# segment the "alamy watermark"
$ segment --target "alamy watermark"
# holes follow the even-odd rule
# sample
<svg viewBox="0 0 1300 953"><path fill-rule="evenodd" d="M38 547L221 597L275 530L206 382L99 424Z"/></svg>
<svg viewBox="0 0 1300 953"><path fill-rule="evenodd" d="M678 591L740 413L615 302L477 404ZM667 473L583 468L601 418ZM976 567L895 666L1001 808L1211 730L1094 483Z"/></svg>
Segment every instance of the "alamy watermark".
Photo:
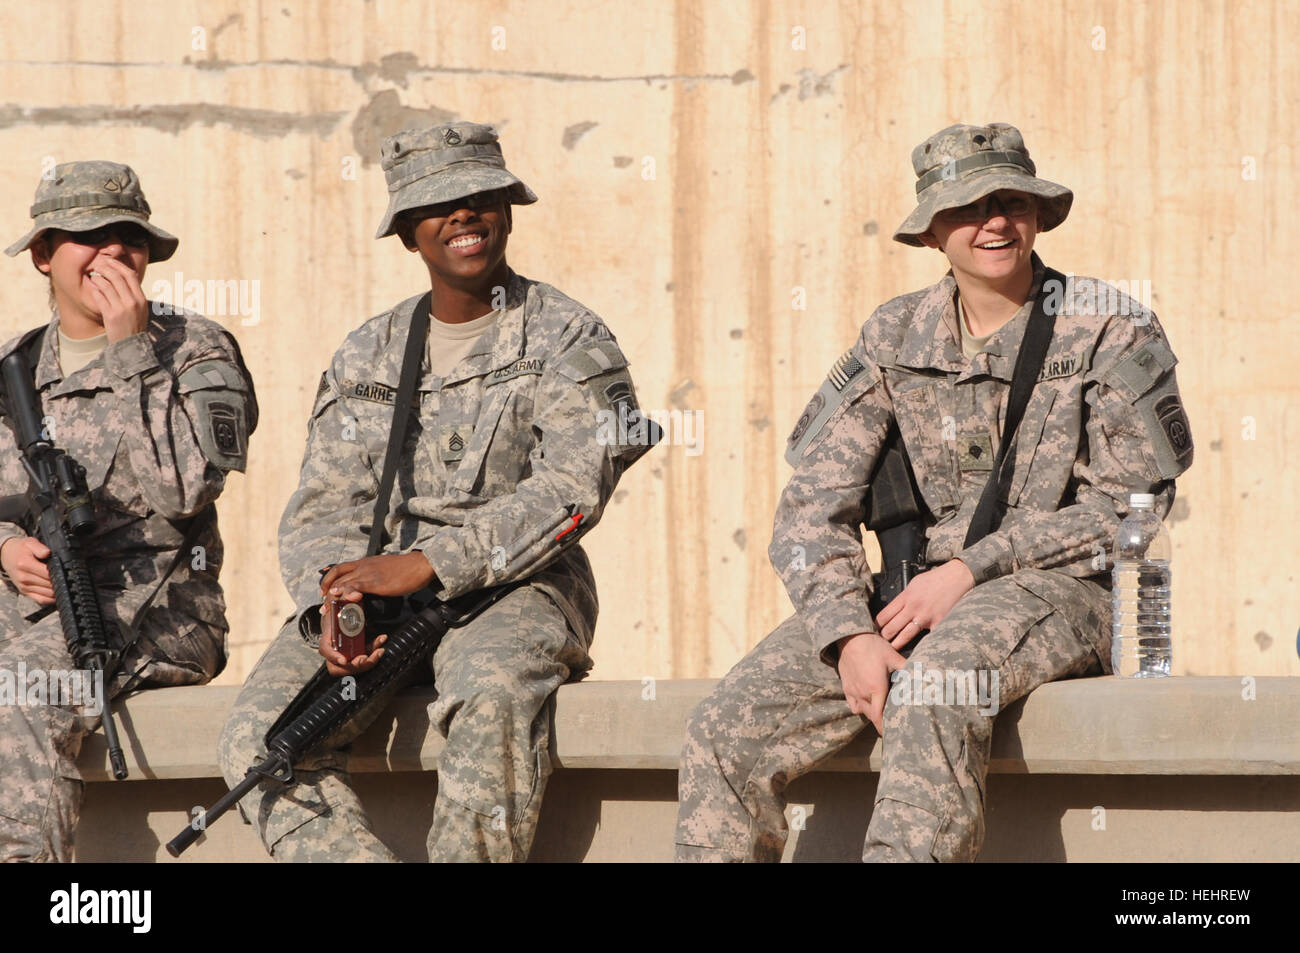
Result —
<svg viewBox="0 0 1300 953"><path fill-rule="evenodd" d="M171 315L184 309L199 313L207 317L240 317L242 326L253 326L260 323L260 279L186 279L182 272L176 272L172 279L161 278L153 282L150 291L153 314L158 315Z"/></svg>
<svg viewBox="0 0 1300 953"><path fill-rule="evenodd" d="M105 698L104 674L102 670L93 671L84 669L60 670L28 669L25 662L20 661L14 669L0 668L0 705L34 706L39 705L80 708L86 716L97 717L103 713Z"/></svg>
<svg viewBox="0 0 1300 953"><path fill-rule="evenodd" d="M980 710L980 714L990 718L999 711L999 672L995 669L972 669L962 670L931 668L916 663L895 671L891 675L889 702L894 705L977 706Z"/></svg>
<svg viewBox="0 0 1300 953"><path fill-rule="evenodd" d="M663 435L658 443L683 447L688 457L698 456L703 450L703 411L673 409L629 410L625 404L620 402L617 410L601 410L597 412L597 442L602 446L645 446L651 443L652 429L648 423L653 421Z"/></svg>
<svg viewBox="0 0 1300 953"><path fill-rule="evenodd" d="M54 925L129 925L135 934L150 933L151 921L152 893L150 889L83 889L78 882L72 882L67 890L55 890L50 895L51 906L48 920Z"/></svg>
<svg viewBox="0 0 1300 953"><path fill-rule="evenodd" d="M1049 280L1044 284L1047 294L1044 304L1045 313L1063 315L1117 315L1134 317L1137 324L1142 325L1149 323L1151 317L1152 285L1149 279L1120 279L1105 281L1090 278L1069 276L1067 280L1070 294L1059 281Z"/></svg>

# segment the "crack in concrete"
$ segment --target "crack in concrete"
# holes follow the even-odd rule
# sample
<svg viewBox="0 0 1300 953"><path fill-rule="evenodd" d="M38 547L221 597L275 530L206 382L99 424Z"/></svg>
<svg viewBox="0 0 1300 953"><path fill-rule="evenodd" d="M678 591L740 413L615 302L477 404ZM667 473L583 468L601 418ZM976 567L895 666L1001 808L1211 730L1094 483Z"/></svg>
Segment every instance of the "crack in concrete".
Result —
<svg viewBox="0 0 1300 953"><path fill-rule="evenodd" d="M82 66L123 69L138 68L191 68L216 71L270 67L302 67L348 71L359 81L370 75L376 74L399 83L412 76L467 75L533 79L557 82L722 82L738 85L755 81L756 77L749 70L742 68L730 73L682 74L642 74L615 76L538 71L485 69L469 67L412 66L410 54L388 54L381 63L347 64L330 59L322 60L275 59L240 62L216 59L192 60L187 56L180 62L125 62L68 60L56 61L0 60L0 66L49 66L62 68Z"/></svg>
<svg viewBox="0 0 1300 953"><path fill-rule="evenodd" d="M56 125L91 126L121 123L154 128L174 135L192 125L224 125L260 137L269 138L289 133L305 133L325 138L335 130L347 113L341 112L304 114L204 103L180 103L122 107L99 105L52 107L31 107L12 104L0 105L0 128L28 125Z"/></svg>

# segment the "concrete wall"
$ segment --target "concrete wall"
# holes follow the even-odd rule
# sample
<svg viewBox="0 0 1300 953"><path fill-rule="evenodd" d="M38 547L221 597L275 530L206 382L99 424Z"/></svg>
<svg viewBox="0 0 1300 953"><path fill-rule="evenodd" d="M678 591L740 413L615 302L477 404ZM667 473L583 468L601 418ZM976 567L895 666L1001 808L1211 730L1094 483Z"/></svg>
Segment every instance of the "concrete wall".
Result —
<svg viewBox="0 0 1300 953"><path fill-rule="evenodd" d="M429 3L425 2L6 4L0 38L0 211L11 239L22 233L42 162L102 156L130 162L140 172L158 222L183 238L179 254L146 277L259 281L258 323L216 314L240 339L258 384L263 414L248 475L233 477L221 504L233 625L229 683L243 677L290 607L279 583L273 528L293 487L316 378L349 328L428 283L420 263L393 241L371 240L387 195L376 159L379 138L400 128L461 116L499 124L509 162L542 197L517 217L510 259L520 272L552 282L605 316L631 358L643 406L703 412L702 453L662 446L630 472L590 545L605 608L595 649L598 678L719 676L790 610L765 554L777 495L787 476L782 443L808 396L878 302L936 280L945 270L939 255L890 242L913 197L910 148L950 121L1010 120L1022 128L1042 174L1076 190L1071 219L1036 246L1055 267L1109 279L1146 280L1175 350L1198 451L1170 519L1176 550L1176 671L1185 674L1297 674L1294 448L1300 445L1293 357L1300 349L1294 289L1297 113L1287 104L1300 79L1293 46L1300 10L1278 3L803 3L795 2ZM0 332L6 336L45 320L45 285L23 260L2 264Z"/></svg>

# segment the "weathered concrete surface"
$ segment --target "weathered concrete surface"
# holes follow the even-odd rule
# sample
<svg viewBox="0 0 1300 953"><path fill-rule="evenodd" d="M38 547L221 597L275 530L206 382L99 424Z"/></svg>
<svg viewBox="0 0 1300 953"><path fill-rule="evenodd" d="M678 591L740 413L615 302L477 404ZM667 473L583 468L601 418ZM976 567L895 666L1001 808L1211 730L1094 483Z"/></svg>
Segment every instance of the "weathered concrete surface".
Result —
<svg viewBox="0 0 1300 953"><path fill-rule="evenodd" d="M1258 678L1249 701L1238 679L1176 678L1146 685L1106 678L1045 685L1001 715L995 735L989 790L989 837L983 860L1300 860L1300 678ZM712 680L674 682L592 682L562 687L556 709L556 773L547 797L534 860L669 860L676 806L676 768L684 721L714 684ZM212 804L224 791L215 763L216 739L235 689L212 687L161 691L138 696L124 705L122 721L132 778L110 782L101 737L96 735L79 761L89 789L78 848L80 860L166 860L162 847L199 807ZM428 690L412 690L355 744L353 763L359 789L381 834L407 860L420 860L431 813L440 738L427 730ZM868 726L861 738L823 769L790 787L793 837L787 860L851 860L857 855L868 820L880 761L874 733ZM263 859L251 830L233 814L222 820L185 858L210 861Z"/></svg>
<svg viewBox="0 0 1300 953"><path fill-rule="evenodd" d="M910 148L950 121L1012 120L1022 128L1042 174L1076 190L1070 221L1038 243L1049 264L1107 279L1150 281L1153 303L1171 337L1198 450L1174 508L1176 669L1180 674L1300 674L1296 652L1295 449L1300 443L1293 355L1300 352L1292 263L1299 256L1297 149L1300 9L1285 0L1180 4L1082 0L1038 7L1020 2L719 2L468 4L352 0L320 5L112 1L6 4L0 31L0 222L17 238L45 163L103 155L135 164L160 224L182 237L180 252L145 281L260 281L259 321L214 312L242 341L264 409L247 476L233 478L222 504L234 643L225 685L240 682L290 609L279 582L273 529L294 484L317 375L349 328L425 285L424 268L395 243L371 240L387 195L375 158L378 139L402 126L461 116L499 123L510 163L542 197L517 217L510 258L522 272L554 283L605 316L631 358L643 405L703 413L701 453L664 445L630 473L590 543L605 609L595 649L599 679L719 677L789 611L764 554L778 493L787 476L782 443L807 399L875 304L938 279L940 257L889 241L913 201ZM45 285L25 260L0 262L0 334L7 336L44 319Z"/></svg>

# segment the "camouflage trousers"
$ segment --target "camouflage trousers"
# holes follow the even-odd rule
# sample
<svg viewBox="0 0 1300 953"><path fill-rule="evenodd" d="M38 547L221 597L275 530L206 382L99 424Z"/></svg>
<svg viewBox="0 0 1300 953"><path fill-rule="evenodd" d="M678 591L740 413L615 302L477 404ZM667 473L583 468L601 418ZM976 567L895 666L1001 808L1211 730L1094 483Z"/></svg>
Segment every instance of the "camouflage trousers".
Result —
<svg viewBox="0 0 1300 953"><path fill-rule="evenodd" d="M1041 570L1023 570L976 586L908 654L907 680L896 677L883 712L882 767L863 853L864 861L973 861L984 841L985 786L995 718L990 716L1047 681L1109 673L1110 594L1101 584ZM849 710L837 672L817 658L805 626L794 616L777 628L728 674L691 715L681 761L676 855L679 861L779 861L789 832L784 815L786 785L842 749L870 723ZM978 692L908 692L934 672L965 676L965 686L982 682L998 706L978 704Z"/></svg>
<svg viewBox="0 0 1300 953"><path fill-rule="evenodd" d="M447 740L438 765L437 792L427 847L431 861L526 861L535 833L544 789L551 772L551 729L554 691L591 668L586 645L573 633L555 602L535 588L527 585L508 594L469 624L449 630L432 658L431 671L438 695L428 709L430 724ZM241 813L251 820L270 855L280 861L397 861L397 857L377 836L349 780L347 746L313 753L296 765L294 785L265 782L241 802ZM230 786L240 782L249 766L265 757L264 734L323 660L290 623L282 630L248 678L230 714L220 742L220 765Z"/></svg>
<svg viewBox="0 0 1300 953"><path fill-rule="evenodd" d="M14 703L7 697L0 697L0 861L71 861L84 788L76 762L84 738L100 726L101 688L96 685L89 696L99 701L90 708L54 703L52 687L37 701L25 690L27 704ZM141 635L125 653L117 675L108 686L109 697L118 698L123 691L178 683L189 676L192 683L206 682L223 661L225 632L163 607L154 607L141 625ZM23 618L15 596L0 592L0 677L13 685L20 675L31 684L55 685L51 673L77 677L58 614L53 611L33 622ZM183 633L177 644L194 648L195 660L169 660L157 667L149 651L161 633ZM125 748L129 743L119 725L119 736Z"/></svg>

